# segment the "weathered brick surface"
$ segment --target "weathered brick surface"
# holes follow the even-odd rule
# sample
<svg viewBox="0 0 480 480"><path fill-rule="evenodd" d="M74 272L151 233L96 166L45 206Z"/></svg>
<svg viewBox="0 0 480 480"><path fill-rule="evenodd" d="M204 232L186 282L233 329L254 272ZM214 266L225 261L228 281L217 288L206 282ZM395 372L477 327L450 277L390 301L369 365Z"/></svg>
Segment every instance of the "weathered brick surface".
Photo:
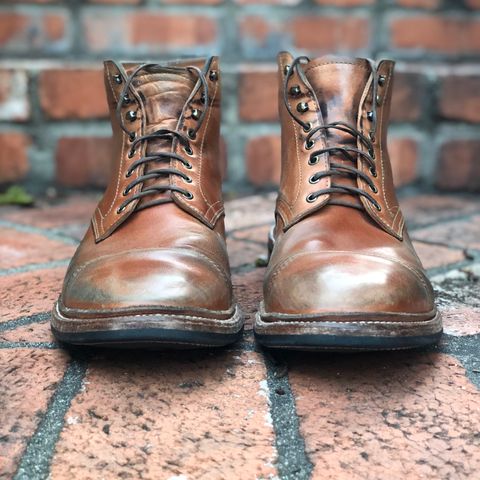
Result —
<svg viewBox="0 0 480 480"><path fill-rule="evenodd" d="M396 4L397 4L404 7L411 8L417 8L434 9L441 5L441 0L396 0Z"/></svg>
<svg viewBox="0 0 480 480"><path fill-rule="evenodd" d="M28 77L25 70L6 70L0 70L0 120L15 121L22 121L27 120L30 116L30 105L28 97Z"/></svg>
<svg viewBox="0 0 480 480"><path fill-rule="evenodd" d="M427 81L423 75L411 72L397 72L394 79L394 88L392 97L391 112L390 118L392 122L414 122L420 120L424 114L426 101L428 97Z"/></svg>
<svg viewBox="0 0 480 480"><path fill-rule="evenodd" d="M60 268L39 270L31 272L15 274L8 276L0 276L0 323L32 315L38 313L50 312L54 303L57 299L60 292L66 268Z"/></svg>
<svg viewBox="0 0 480 480"><path fill-rule="evenodd" d="M12 478L17 469L18 463L23 451L46 409L49 401L55 391L55 386L62 377L66 365L67 357L62 351L48 351L25 349L0 349L0 369L2 373L2 380L0 388L0 439L0 461L1 469L0 476L5 479Z"/></svg>
<svg viewBox="0 0 480 480"><path fill-rule="evenodd" d="M28 172L30 167L28 156L28 149L32 139L27 135L23 133L11 131L0 133L0 184L20 181L24 179Z"/></svg>
<svg viewBox="0 0 480 480"><path fill-rule="evenodd" d="M430 269L456 263L465 259L464 252L460 249L455 249L446 247L439 245L433 245L419 241L413 242L415 249L425 269Z"/></svg>
<svg viewBox="0 0 480 480"><path fill-rule="evenodd" d="M447 119L472 122L480 122L480 75L450 75L442 80L439 96L440 100L439 107L440 113Z"/></svg>
<svg viewBox="0 0 480 480"><path fill-rule="evenodd" d="M421 194L400 199L401 207L408 222L411 227L419 227L423 225L431 225L445 220L454 219L480 211L480 198L476 195L462 196Z"/></svg>
<svg viewBox="0 0 480 480"><path fill-rule="evenodd" d="M440 153L438 167L436 171L436 186L441 189L446 190L469 191L477 191L480 187L480 166L478 160L478 154L480 147L480 140L453 140L443 144Z"/></svg>
<svg viewBox="0 0 480 480"><path fill-rule="evenodd" d="M257 71L249 72L246 66L247 71L241 74L239 81L239 96L238 101L240 119L247 121L278 121L278 83L276 71Z"/></svg>
<svg viewBox="0 0 480 480"><path fill-rule="evenodd" d="M472 478L480 466L477 424L480 420L480 397L477 390L465 377L465 373L458 360L446 355L413 353L409 352L354 356L318 357L299 355L292 363L289 374L301 423L301 431L305 438L307 453L314 465L313 478L337 479L344 478Z"/></svg>
<svg viewBox="0 0 480 480"><path fill-rule="evenodd" d="M2 233L0 241L0 268L4 269L18 267L33 263L43 263L55 260L67 259L74 253L74 247L57 241L48 239L38 234L27 233L8 228L2 228Z"/></svg>
<svg viewBox="0 0 480 480"><path fill-rule="evenodd" d="M58 143L56 153L56 181L63 186L74 187L95 186L99 187L106 186L111 173L113 157L112 150L112 143L110 138L98 137L62 137Z"/></svg>
<svg viewBox="0 0 480 480"><path fill-rule="evenodd" d="M83 29L84 39L87 49L94 52L113 50L128 50L158 53L185 48L193 48L198 45L210 45L215 42L217 29L215 20L207 16L199 15L166 15L159 13L146 12L126 13L115 13L112 20L112 12L108 10L101 11L89 10L83 17Z"/></svg>
<svg viewBox="0 0 480 480"><path fill-rule="evenodd" d="M165 0L160 2L137 0L89 0L79 5L51 0L7 0L0 14L0 43L5 59L0 69L0 121L15 123L16 132L32 139L30 154L34 172L42 171L41 175L18 175L11 179L0 178L0 185L10 181L41 184L44 190L58 180L55 162L58 138L104 135L109 130L101 70L101 58L163 60L183 56L205 56L212 53L219 54L225 74L223 119L230 163L227 189L251 189L271 183L263 168L251 168L245 155L251 138L273 134L272 123L277 122L277 88L275 58L280 49L312 57L325 54L375 56L377 52L398 62L391 116L393 123L391 133L397 138L416 132L417 151L424 152L432 147L475 138L480 124L478 87L480 72L476 59L480 50L480 20L472 13L480 8L478 0L449 1L439 0L390 0L377 9L375 0L263 0L256 2L249 0ZM409 147L408 166L398 165L403 177L398 185L414 183L448 189L480 190L477 172L474 168L466 178L464 165L451 175L450 168L444 168L443 148L435 149L434 153L417 158L413 169L413 149ZM62 169L60 186L101 186L105 181L105 170L97 171L103 163L86 162L80 167ZM455 128L457 122L469 124Z"/></svg>
<svg viewBox="0 0 480 480"><path fill-rule="evenodd" d="M51 343L55 342L50 326L50 320L49 319L42 320L23 326L17 327L17 328L0 332L0 346L2 342L4 343L23 343L25 342L30 344L34 343Z"/></svg>
<svg viewBox="0 0 480 480"><path fill-rule="evenodd" d="M445 244L453 247L464 248L470 247L471 248L480 249L480 216L476 215L464 220L454 220L440 224L416 230L411 235L414 239L423 240L440 244Z"/></svg>
<svg viewBox="0 0 480 480"><path fill-rule="evenodd" d="M281 143L279 135L267 135L254 138L249 141L246 146L245 153L247 176L250 182L255 185L266 185L279 184L280 180L281 164Z"/></svg>
<svg viewBox="0 0 480 480"><path fill-rule="evenodd" d="M404 49L423 50L448 54L457 54L461 52L478 53L480 50L480 21L474 18L459 18L452 16L419 15L418 17L413 17L395 18L391 23L391 36L392 46Z"/></svg>
<svg viewBox="0 0 480 480"><path fill-rule="evenodd" d="M55 205L44 204L40 205L35 208L23 209L16 209L1 217L11 222L43 228L50 229L68 226L74 224L86 225L89 221L98 201L98 195L83 195L74 195L62 199Z"/></svg>
<svg viewBox="0 0 480 480"><path fill-rule="evenodd" d="M298 17L291 22L291 32L293 39L295 48L314 50L312 51L354 51L368 46L370 35L370 26L368 20L362 17L346 16L333 17L321 16L310 16L304 17Z"/></svg>
<svg viewBox="0 0 480 480"><path fill-rule="evenodd" d="M290 394L266 381L265 358L254 350L252 323L262 297L262 286L265 269L254 265L256 257L266 255L266 237L273 221L274 195L241 198L227 203L228 248L232 259L234 292L245 313L246 325L244 341L231 349L215 352L90 352L87 356L89 367L82 389L76 393L64 418L54 418L62 427L58 443L46 429L47 440L52 441L53 461L43 476L54 479L73 478L268 478L281 477L282 468L296 469L299 443L304 440L308 457L313 466L312 478L472 478L479 467L478 425L480 408L478 390L467 379L458 359L465 361L470 379L477 381L476 353L472 346L480 329L480 266L469 252L478 247L479 199L473 196L423 195L402 200L407 218L416 228L412 232L415 246L426 267L435 269L434 284L446 331L441 350L456 352L457 358L440 353L417 352L346 355L275 354L267 356L277 379L285 358L294 397L292 411L283 410L276 398ZM21 455L41 419L64 371L68 357L59 350L47 350L53 341L46 314L27 324L3 323L50 310L60 290L65 267L0 276L0 368L4 375L0 403L6 422L0 413L0 462L3 475L10 479L18 467ZM45 205L22 211L10 208L0 214L0 218L65 233L87 222L96 199L76 197L50 208ZM277 451L275 442L285 438L286 414L294 421L298 413L300 429ZM38 343L38 349L16 349L17 342ZM62 389L57 401L66 406L70 403L68 392Z"/></svg>
<svg viewBox="0 0 480 480"><path fill-rule="evenodd" d="M103 79L103 73L99 70L73 70L58 69L44 71L40 76L39 83L39 92L42 109L49 118L56 119L86 119L105 118L108 112Z"/></svg>
<svg viewBox="0 0 480 480"><path fill-rule="evenodd" d="M36 12L31 14L5 10L0 12L0 45L5 52L18 53L24 54L42 51L46 53L65 52L70 45L70 39L67 31L68 15L66 11L46 12Z"/></svg>
<svg viewBox="0 0 480 480"><path fill-rule="evenodd" d="M104 360L96 360L89 369L83 390L76 398L66 416L67 423L62 433L53 462L51 476L53 480L67 478L89 478L93 475L108 478L265 478L276 473L274 467L273 431L269 418L267 402L262 385L265 381L265 370L259 354L251 352L242 353L229 352L216 354L144 355L123 354Z"/></svg>
<svg viewBox="0 0 480 480"><path fill-rule="evenodd" d="M410 138L391 137L389 139L388 146L392 167L394 182L396 186L400 186L412 183L417 179L417 166L419 162L418 153L418 146L416 141Z"/></svg>

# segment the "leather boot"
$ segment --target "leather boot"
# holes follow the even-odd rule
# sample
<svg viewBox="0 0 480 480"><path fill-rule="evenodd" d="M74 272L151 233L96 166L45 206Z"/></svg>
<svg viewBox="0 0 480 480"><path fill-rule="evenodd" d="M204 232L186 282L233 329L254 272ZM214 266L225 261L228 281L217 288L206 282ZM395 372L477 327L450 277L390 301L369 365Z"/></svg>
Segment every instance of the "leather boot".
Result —
<svg viewBox="0 0 480 480"><path fill-rule="evenodd" d="M221 346L235 341L241 334L243 323L241 314L234 302L224 234L224 210L221 192L222 165L219 156L220 82L218 59L214 57L207 60L182 61L165 65L105 62L105 81L112 122L114 146L114 172L104 195L95 211L89 228L69 266L60 297L53 310L52 327L58 340L75 344L120 344L134 346L151 343L174 346Z"/></svg>
<svg viewBox="0 0 480 480"><path fill-rule="evenodd" d="M410 241L395 193L387 147L387 129L392 89L394 62L386 60L376 63L367 59L346 59L327 57L311 60L305 57L294 58L286 52L279 54L279 108L282 131L282 176L276 207L276 222L270 241L272 249L264 283L264 299L256 319L255 331L258 340L267 346L312 349L392 349L414 347L434 343L439 339L442 329L441 319L435 307L433 290Z"/></svg>

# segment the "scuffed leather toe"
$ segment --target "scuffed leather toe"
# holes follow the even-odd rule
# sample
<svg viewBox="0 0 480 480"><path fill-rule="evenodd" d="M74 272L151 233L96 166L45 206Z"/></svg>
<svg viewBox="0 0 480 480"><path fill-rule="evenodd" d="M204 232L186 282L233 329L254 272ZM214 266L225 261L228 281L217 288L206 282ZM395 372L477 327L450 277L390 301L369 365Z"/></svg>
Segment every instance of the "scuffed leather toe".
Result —
<svg viewBox="0 0 480 480"><path fill-rule="evenodd" d="M379 256L353 253L320 252L314 253L309 252L295 255L278 265L267 274L264 286L264 306L266 314L275 313L294 315L335 314L355 314L359 313L372 314L386 313L427 314L434 309L432 289L423 274L412 266Z"/></svg>
<svg viewBox="0 0 480 480"><path fill-rule="evenodd" d="M165 307L190 311L200 310L223 311L230 309L232 305L232 293L227 274L207 257L192 250L184 249L151 249L132 251L98 258L80 266L75 267L64 286L59 307L64 311L86 311L90 313L102 311L106 312L127 309L160 309Z"/></svg>

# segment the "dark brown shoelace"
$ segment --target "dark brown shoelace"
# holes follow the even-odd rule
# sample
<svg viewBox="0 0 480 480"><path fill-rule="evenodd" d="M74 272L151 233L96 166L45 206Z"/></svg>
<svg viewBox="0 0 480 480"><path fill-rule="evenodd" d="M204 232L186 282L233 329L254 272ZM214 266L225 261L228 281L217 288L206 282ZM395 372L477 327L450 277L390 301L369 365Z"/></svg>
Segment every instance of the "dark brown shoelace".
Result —
<svg viewBox="0 0 480 480"><path fill-rule="evenodd" d="M287 110L291 116L308 134L305 140L305 148L312 151L309 158L309 164L314 165L318 163L322 154L340 154L356 166L358 156L369 164L369 171L373 178L377 176L375 161L374 146L377 121L376 103L377 93L377 70L375 64L372 60L368 60L373 77L372 82L372 111L369 118L372 123L368 137L349 124L341 121L333 122L313 128L311 124L305 122L295 114L289 103L289 96L288 81L295 71L307 89L315 96L300 64L310 62L309 57L301 56L294 59L291 65L286 68L283 93L284 101ZM310 177L310 183L314 184L326 177L345 176L363 179L374 193L378 191L370 176L355 167L330 161L328 170L318 172ZM324 132L327 138L330 130L343 131L360 140L369 152L367 152L355 147L338 145L329 146L321 149L313 150L315 143L314 137L320 132ZM381 211L381 206L370 193L362 189L349 185L339 185L332 182L330 187L318 190L308 195L305 200L310 203L315 202L317 198L325 194L345 194L356 195L364 197L374 205L377 210ZM351 203L333 200L329 202L361 209L363 207Z"/></svg>
<svg viewBox="0 0 480 480"><path fill-rule="evenodd" d="M164 128L143 136L136 137L136 133L128 130L123 121L122 114L122 109L128 96L129 89L136 75L141 71L146 71L152 73L176 73L188 71L197 76L198 80L187 100L186 104L190 103L200 88L202 88L202 96L204 104L208 103L208 85L204 73L198 67L192 66L181 67L169 66L164 66L157 64L144 64L139 66L130 74L126 80L117 104L116 115L122 130L129 136L131 144L129 158L133 158L137 146L155 139L178 141L182 146L187 156L193 153L190 144L190 140L195 138L197 133L200 128L206 113L206 107L199 113L195 127L188 130L187 134L174 130ZM136 185L157 179L162 179L171 175L176 175L191 183L191 178L183 172L174 168L155 168L147 171L127 185L123 193L126 198L118 208L117 213L121 213L131 202L159 193L163 193L168 191L180 193L189 199L193 199L193 194L187 190L172 184L159 183L146 186L129 196L131 191ZM186 158L171 151L159 151L144 156L133 162L129 167L126 174L127 179L138 167L154 162L169 161L173 159L180 161L187 169L191 169L192 165ZM172 198L161 198L147 202L143 202L135 207L135 211L156 205L171 202Z"/></svg>

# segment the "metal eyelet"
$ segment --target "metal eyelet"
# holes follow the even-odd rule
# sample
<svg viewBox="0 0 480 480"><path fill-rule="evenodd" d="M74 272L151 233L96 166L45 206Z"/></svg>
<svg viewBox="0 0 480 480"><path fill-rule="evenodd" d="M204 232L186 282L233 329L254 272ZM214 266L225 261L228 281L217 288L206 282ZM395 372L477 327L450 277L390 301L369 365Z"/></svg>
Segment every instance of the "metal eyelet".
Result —
<svg viewBox="0 0 480 480"><path fill-rule="evenodd" d="M318 164L319 160L319 156L317 155L314 156L309 158L308 163L310 165L314 165Z"/></svg>
<svg viewBox="0 0 480 480"><path fill-rule="evenodd" d="M290 69L290 64L289 66L288 64L284 66L284 75L287 75L288 74Z"/></svg>
<svg viewBox="0 0 480 480"><path fill-rule="evenodd" d="M130 178L133 172L130 170L129 169L126 173L125 177L128 178Z"/></svg>
<svg viewBox="0 0 480 480"><path fill-rule="evenodd" d="M192 109L191 118L195 119L193 120L198 120L200 118L201 112L200 110L196 109Z"/></svg>
<svg viewBox="0 0 480 480"><path fill-rule="evenodd" d="M382 101L382 99L378 94L376 97L376 102L378 106L380 106Z"/></svg>
<svg viewBox="0 0 480 480"><path fill-rule="evenodd" d="M127 158L131 158L130 159L134 157L136 152L134 151L136 150L130 150L127 156L129 157Z"/></svg>
<svg viewBox="0 0 480 480"><path fill-rule="evenodd" d="M375 207L379 212L382 211L382 207L377 203L376 202Z"/></svg>
<svg viewBox="0 0 480 480"><path fill-rule="evenodd" d="M196 138L196 133L194 129L189 129L187 135L188 133L188 137L193 140Z"/></svg>
<svg viewBox="0 0 480 480"><path fill-rule="evenodd" d="M306 201L309 203L314 203L312 202L316 201L317 197L313 194L309 194L308 196L307 194Z"/></svg>
<svg viewBox="0 0 480 480"><path fill-rule="evenodd" d="M372 166L369 170L371 175L376 178L378 174L377 173L376 169L373 169Z"/></svg>
<svg viewBox="0 0 480 480"><path fill-rule="evenodd" d="M383 86L385 83L386 79L386 75L380 75L378 79L378 85Z"/></svg>
<svg viewBox="0 0 480 480"><path fill-rule="evenodd" d="M194 197L192 193L191 192L188 192L184 193L185 198L189 200L193 199Z"/></svg>
<svg viewBox="0 0 480 480"><path fill-rule="evenodd" d="M372 191L372 192L376 194L377 192L378 194L378 189L375 185L371 185L370 188Z"/></svg>
<svg viewBox="0 0 480 480"><path fill-rule="evenodd" d="M135 132L131 132L129 135L129 140L131 143L135 140L136 136L136 133Z"/></svg>
<svg viewBox="0 0 480 480"><path fill-rule="evenodd" d="M367 118L369 121L373 121L374 116L373 111L368 111L367 114Z"/></svg>
<svg viewBox="0 0 480 480"><path fill-rule="evenodd" d="M130 110L132 111L128 111L126 115L126 119L130 121L130 122L134 122L137 118L137 113L138 112Z"/></svg>
<svg viewBox="0 0 480 480"><path fill-rule="evenodd" d="M193 181L192 178L187 176L187 177L184 178L185 182L190 183L194 182Z"/></svg>
<svg viewBox="0 0 480 480"><path fill-rule="evenodd" d="M127 196L129 194L130 190L131 189L125 188L127 189L123 190L122 194L123 196Z"/></svg>
<svg viewBox="0 0 480 480"><path fill-rule="evenodd" d="M308 140L310 141L305 142L305 149L308 150L312 149L315 144L316 143L312 140Z"/></svg>
<svg viewBox="0 0 480 480"><path fill-rule="evenodd" d="M301 89L299 85L293 85L290 89L289 91L290 95L296 97L302 94Z"/></svg>
<svg viewBox="0 0 480 480"><path fill-rule="evenodd" d="M312 175L309 179L309 183L314 184L319 182L320 178L318 178L314 175Z"/></svg>
<svg viewBox="0 0 480 480"><path fill-rule="evenodd" d="M115 82L116 83L118 84L122 84L123 80L120 74L116 74L118 75L114 75L113 78Z"/></svg>
<svg viewBox="0 0 480 480"><path fill-rule="evenodd" d="M212 81L217 81L218 79L218 72L215 70L211 70L209 74L209 79Z"/></svg>
<svg viewBox="0 0 480 480"><path fill-rule="evenodd" d="M191 170L193 167L188 161L184 166L188 169Z"/></svg>
<svg viewBox="0 0 480 480"><path fill-rule="evenodd" d="M194 155L193 154L193 151L189 145L188 147L184 147L184 151L190 156Z"/></svg>
<svg viewBox="0 0 480 480"><path fill-rule="evenodd" d="M126 206L122 206L124 207L119 207L116 211L117 214L120 214L125 210Z"/></svg>
<svg viewBox="0 0 480 480"><path fill-rule="evenodd" d="M131 103L131 100L129 96L128 95L124 95L122 100L123 104L123 105L127 105Z"/></svg>
<svg viewBox="0 0 480 480"><path fill-rule="evenodd" d="M313 123L309 122L306 124L307 125L303 127L303 131L305 132L309 132L312 128L312 124Z"/></svg>
<svg viewBox="0 0 480 480"><path fill-rule="evenodd" d="M309 106L308 103L304 102L299 102L301 103L298 103L296 108L298 112L303 113L307 112L309 110Z"/></svg>

